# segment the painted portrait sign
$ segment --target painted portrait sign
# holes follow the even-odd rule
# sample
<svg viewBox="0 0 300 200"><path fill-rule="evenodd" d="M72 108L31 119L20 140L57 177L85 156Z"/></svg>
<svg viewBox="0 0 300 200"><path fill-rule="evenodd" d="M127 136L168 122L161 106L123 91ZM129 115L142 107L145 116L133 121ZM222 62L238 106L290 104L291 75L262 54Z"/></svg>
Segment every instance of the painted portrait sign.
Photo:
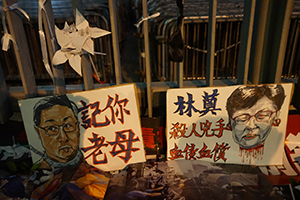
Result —
<svg viewBox="0 0 300 200"><path fill-rule="evenodd" d="M142 138L140 120L135 91L135 85L131 84L118 86L76 93L23 100L19 101L21 111L29 143L31 147L33 162L40 164L41 168L50 168L73 167L77 165L85 159L90 164L105 171L110 171L124 168L127 164L145 161L144 147Z"/></svg>
<svg viewBox="0 0 300 200"><path fill-rule="evenodd" d="M287 118L293 84L270 84L266 85L253 85L237 86L213 87L182 89L171 89L167 91L167 146L167 159L172 160L182 159L191 160L201 160L214 162L243 164L264 165L278 165L282 164Z"/></svg>

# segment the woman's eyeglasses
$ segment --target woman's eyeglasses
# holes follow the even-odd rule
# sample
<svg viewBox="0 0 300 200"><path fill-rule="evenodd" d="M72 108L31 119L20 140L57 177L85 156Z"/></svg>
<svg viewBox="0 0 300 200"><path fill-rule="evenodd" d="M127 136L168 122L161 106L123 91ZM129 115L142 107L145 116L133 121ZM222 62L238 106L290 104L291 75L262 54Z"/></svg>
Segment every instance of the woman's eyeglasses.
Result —
<svg viewBox="0 0 300 200"><path fill-rule="evenodd" d="M231 119L235 120L234 121L236 125L243 125L247 123L250 119L251 117L255 117L255 119L259 122L265 122L269 120L271 118L272 114L278 112L276 111L260 111L258 112L254 115L244 114L237 116Z"/></svg>

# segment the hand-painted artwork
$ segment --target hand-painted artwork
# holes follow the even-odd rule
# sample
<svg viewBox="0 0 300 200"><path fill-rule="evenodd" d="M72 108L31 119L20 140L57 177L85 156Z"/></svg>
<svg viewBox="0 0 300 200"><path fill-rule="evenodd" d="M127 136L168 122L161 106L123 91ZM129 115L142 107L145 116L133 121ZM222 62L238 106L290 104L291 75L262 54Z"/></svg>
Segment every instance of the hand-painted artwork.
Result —
<svg viewBox="0 0 300 200"><path fill-rule="evenodd" d="M102 170L106 171L119 170L126 166L127 164L141 162L145 161L145 156L138 108L136 98L135 87L132 83L127 85L117 86L106 88L70 94L30 99L19 101L21 111L29 143L33 152L32 157L34 163L39 163L41 168L49 168L74 167L81 163L84 159L90 164Z"/></svg>
<svg viewBox="0 0 300 200"><path fill-rule="evenodd" d="M182 159L191 160L201 160L213 162L261 165L278 165L282 164L287 118L293 84L272 84L268 85L258 85L236 86L196 88L185 89L171 89L167 91L167 159L172 160Z"/></svg>

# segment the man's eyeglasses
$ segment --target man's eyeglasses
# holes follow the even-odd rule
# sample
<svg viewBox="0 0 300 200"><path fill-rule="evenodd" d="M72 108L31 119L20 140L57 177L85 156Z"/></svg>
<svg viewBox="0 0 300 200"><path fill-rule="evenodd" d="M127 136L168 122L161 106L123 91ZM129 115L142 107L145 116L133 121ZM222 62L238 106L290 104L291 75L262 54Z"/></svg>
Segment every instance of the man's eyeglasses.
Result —
<svg viewBox="0 0 300 200"><path fill-rule="evenodd" d="M243 125L247 123L250 119L251 117L255 117L255 119L259 122L265 122L269 120L273 113L275 113L278 111L260 111L258 112L254 115L244 114L237 116L231 119L235 120L234 121L236 125Z"/></svg>
<svg viewBox="0 0 300 200"><path fill-rule="evenodd" d="M44 130L46 134L46 135L50 136L54 136L58 134L61 126L62 128L62 130L66 133L68 133L76 130L76 125L79 123L77 122L69 122L65 123L61 125L52 125L44 127L37 126L40 128Z"/></svg>

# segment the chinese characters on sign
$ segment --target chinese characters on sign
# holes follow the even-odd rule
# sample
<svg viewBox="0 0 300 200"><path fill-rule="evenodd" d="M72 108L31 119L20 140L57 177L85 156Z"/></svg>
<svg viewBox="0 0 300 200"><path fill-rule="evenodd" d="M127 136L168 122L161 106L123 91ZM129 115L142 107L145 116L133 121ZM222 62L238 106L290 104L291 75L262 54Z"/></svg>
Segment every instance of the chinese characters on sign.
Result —
<svg viewBox="0 0 300 200"><path fill-rule="evenodd" d="M116 132L116 137L115 141L111 142L107 141L107 143L103 143L105 142L105 137L101 136L98 137L98 134L93 133L93 138L87 138L95 145L88 147L86 147L80 148L85 152L92 150L93 150L87 157L86 155L86 159L90 157L92 154L93 158L93 164L107 164L107 159L106 154L101 152L101 147L106 147L109 145L113 146L112 147L112 151L111 149L110 154L114 157L119 154L124 154L124 156L119 156L119 158L123 160L126 164L128 162L131 157L132 157L131 152L134 152L140 150L139 148L133 148L133 143L139 141L140 141L138 137L134 138L135 134L130 130L125 130L120 132ZM102 156L102 153L103 155L103 159L98 161L97 156ZM118 146L121 150L115 151Z"/></svg>
<svg viewBox="0 0 300 200"><path fill-rule="evenodd" d="M26 130L29 142L36 155L32 157L34 163L40 162L46 166L63 167L72 165L77 165L83 158L90 164L105 171L118 170L122 169L129 164L145 161L145 155L139 114L136 99L135 84L128 84L126 85L118 86L64 95L24 100L20 103L22 113L26 117L24 121ZM33 118L34 124L32 123Z"/></svg>
<svg viewBox="0 0 300 200"><path fill-rule="evenodd" d="M213 150L211 150L207 149L207 147L205 143L203 143L203 147L201 149L197 148L195 148L195 144L191 143L190 145L186 144L186 146L183 151L180 149L178 149L178 147L175 143L175 147L172 149L170 149L170 153L171 157L168 158L171 160L173 160L177 158L184 158L187 160L193 160L205 158L209 158L213 160L215 162L221 159L226 162L227 158L225 158L225 151L229 149L230 148L227 143L225 144L224 142L221 144L216 143L216 144Z"/></svg>
<svg viewBox="0 0 300 200"><path fill-rule="evenodd" d="M174 104L178 106L177 110L173 113L175 113L179 112L179 115L183 115L185 112L187 116L191 117L192 115L192 111L197 112L201 114L200 116L206 115L209 111L213 114L216 115L216 112L214 111L218 111L222 110L220 108L216 108L216 104L217 100L216 96L219 96L218 91L216 88L214 91L213 89L213 94L209 95L208 94L207 92L204 92L205 96L201 96L203 97L203 110L199 110L192 105L195 101L193 99L193 95L189 93L187 93L188 95L188 101L185 102L183 96L177 96L178 101L174 103ZM187 107L184 105L185 103L187 106Z"/></svg>
<svg viewBox="0 0 300 200"><path fill-rule="evenodd" d="M84 152L85 158L89 163L101 168L104 166L104 169L112 170L112 168L107 166L117 165L122 166L115 169L121 169L127 165L127 164L139 162L145 160L144 145L143 146L142 134L134 87L130 85L126 87L125 86L113 87L114 91L107 89L107 94L101 90L101 99L91 100L87 101L83 99L79 101L78 107L79 115L82 121L81 126L86 132L83 144L80 149Z"/></svg>
<svg viewBox="0 0 300 200"><path fill-rule="evenodd" d="M129 101L127 98L119 100L119 95L115 93L115 98L108 96L108 99L105 107L102 109L99 108L101 102L97 101L89 104L82 100L79 102L83 105L77 109L79 110L77 111L81 112L82 116L81 118L83 123L82 127L86 129L90 128L92 126L96 128L101 127L107 126L111 124L115 124L117 119L120 123L124 124L124 115L130 115L130 111L125 108ZM101 117L99 116L101 115L102 117L102 121L97 121L97 116ZM93 111L90 117L88 114L89 112L89 107ZM109 116L108 118L106 114L105 116L105 111L111 111L109 112Z"/></svg>
<svg viewBox="0 0 300 200"><path fill-rule="evenodd" d="M222 137L224 129L225 130L231 130L230 126L223 124L224 121L221 117L216 123L217 128L210 129L212 124L212 122L209 122L207 119L206 122L201 122L199 123L201 132L197 132L196 129L196 123L192 123L192 128L190 132L188 134L187 131L186 124L177 122L176 124L172 124L171 130L170 133L170 139L175 138L173 139L178 139L182 137L184 138L188 138L192 136L193 135L197 137L202 138L203 136L210 137L216 136L218 138Z"/></svg>
<svg viewBox="0 0 300 200"><path fill-rule="evenodd" d="M275 84L273 85L260 85L234 86L207 88L173 89L168 90L167 95L167 158L171 160L181 159L192 160L202 160L214 162L263 165L268 164L282 164L282 157L285 132L291 90L293 86L292 84Z"/></svg>
<svg viewBox="0 0 300 200"><path fill-rule="evenodd" d="M81 126L85 129L88 129L92 127L97 128L105 127L111 125L118 123L124 124L126 116L130 116L130 110L126 108L126 107L129 102L129 98L120 99L118 94L115 94L115 98L108 95L107 100L104 104L103 108L99 105L102 103L98 101L87 104L86 102L82 100L80 102L82 106L77 109L81 115L82 122ZM133 146L135 142L139 142L140 140L138 136L136 136L133 130L129 129L116 132L115 133L116 136L114 141L106 141L105 137L100 135L93 132L93 137L87 139L94 145L87 147L80 148L85 153L89 152L89 154L84 158L88 159L92 155L94 165L107 164L108 160L106 154L102 152L103 147L112 149L109 152L112 157L116 156L122 160L126 163L132 158L132 152L140 151L140 148L136 148Z"/></svg>

